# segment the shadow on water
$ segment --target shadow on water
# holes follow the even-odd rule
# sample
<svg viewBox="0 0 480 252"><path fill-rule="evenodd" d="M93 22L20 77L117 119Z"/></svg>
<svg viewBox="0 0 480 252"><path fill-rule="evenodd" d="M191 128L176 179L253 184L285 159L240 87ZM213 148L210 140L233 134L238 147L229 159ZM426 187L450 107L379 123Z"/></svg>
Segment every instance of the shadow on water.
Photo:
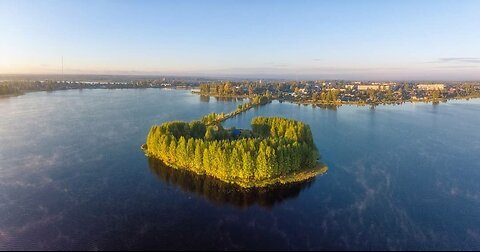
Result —
<svg viewBox="0 0 480 252"><path fill-rule="evenodd" d="M331 110L335 111L342 105L326 104L313 104L311 105L315 108L319 108L325 110Z"/></svg>
<svg viewBox="0 0 480 252"><path fill-rule="evenodd" d="M245 100L243 99L245 98L229 97L214 97L216 101L229 102L237 102Z"/></svg>
<svg viewBox="0 0 480 252"><path fill-rule="evenodd" d="M245 189L233 184L226 183L211 177L203 175L198 175L188 171L175 169L167 166L159 160L152 158L148 158L149 169L163 182L168 184L177 186L184 191L196 194L205 198L211 202L218 204L225 204L240 208L246 208L257 204L262 207L267 208L271 208L275 205L280 203L285 200L297 197L303 189L310 187L313 183L315 178L304 182L286 185L281 185L264 188Z"/></svg>
<svg viewBox="0 0 480 252"><path fill-rule="evenodd" d="M203 102L209 103L210 101L210 96L200 95L200 101Z"/></svg>
<svg viewBox="0 0 480 252"><path fill-rule="evenodd" d="M228 97L212 96L213 97L215 102L220 102L218 101L225 102L239 102L244 100L246 98ZM200 101L202 102L209 103L211 100L211 96L206 95L200 95Z"/></svg>

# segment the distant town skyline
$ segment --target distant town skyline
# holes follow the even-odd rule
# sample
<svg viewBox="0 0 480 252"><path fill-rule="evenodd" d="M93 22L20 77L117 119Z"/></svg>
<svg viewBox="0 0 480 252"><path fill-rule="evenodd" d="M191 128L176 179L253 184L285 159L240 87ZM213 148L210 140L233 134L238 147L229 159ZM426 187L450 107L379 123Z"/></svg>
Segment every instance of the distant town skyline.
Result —
<svg viewBox="0 0 480 252"><path fill-rule="evenodd" d="M188 76L252 78L376 80L480 80L480 14L480 1L261 1L25 1L1 0L0 5L0 74L73 74L171 75Z"/></svg>

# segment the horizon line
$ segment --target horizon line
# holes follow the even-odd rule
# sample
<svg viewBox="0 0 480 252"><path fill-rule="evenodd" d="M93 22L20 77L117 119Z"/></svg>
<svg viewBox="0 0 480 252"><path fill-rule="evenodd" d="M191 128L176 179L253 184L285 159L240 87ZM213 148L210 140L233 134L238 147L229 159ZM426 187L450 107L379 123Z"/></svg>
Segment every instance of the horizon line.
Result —
<svg viewBox="0 0 480 252"><path fill-rule="evenodd" d="M432 78L423 78L401 79L391 78L393 79L381 78L376 79L374 78L325 78L295 77L276 77L244 76L240 75L236 76L224 76L193 74L161 74L157 73L155 74L137 73L139 74L131 73L82 73L74 74L70 73L64 74L60 73L56 74L50 73L0 73L0 76L54 76L58 78L69 76L88 76L92 77L97 76L139 77L168 77L193 78L216 79L222 80L223 79L233 79L256 80L273 80L296 81L316 81L320 80L327 81L381 81L385 82L392 81L419 81L432 82L436 81L453 82L480 82L480 79L444 79L440 78L436 79Z"/></svg>

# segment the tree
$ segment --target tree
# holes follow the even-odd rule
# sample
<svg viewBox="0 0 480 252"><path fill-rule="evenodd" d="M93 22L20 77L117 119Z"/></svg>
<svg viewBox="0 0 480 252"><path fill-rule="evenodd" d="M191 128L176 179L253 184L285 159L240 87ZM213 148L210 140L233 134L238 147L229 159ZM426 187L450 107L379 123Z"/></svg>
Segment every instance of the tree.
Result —
<svg viewBox="0 0 480 252"><path fill-rule="evenodd" d="M181 136L176 147L177 162L178 162L180 166L188 166L188 162L189 163L187 151L186 140L183 136Z"/></svg>
<svg viewBox="0 0 480 252"><path fill-rule="evenodd" d="M234 148L232 151L230 159L229 166L231 170L230 175L232 177L239 177L239 175L241 172L243 167L242 166L242 158L239 154L237 148Z"/></svg>
<svg viewBox="0 0 480 252"><path fill-rule="evenodd" d="M190 129L190 133L193 138L203 138L205 134L206 129L206 125L200 121L199 121L195 120L197 121L192 121L189 125Z"/></svg>
<svg viewBox="0 0 480 252"><path fill-rule="evenodd" d="M285 136L285 138L295 141L298 139L297 135L294 128L293 127L289 127L286 131Z"/></svg>
<svg viewBox="0 0 480 252"><path fill-rule="evenodd" d="M386 98L388 101L392 101L394 100L393 95L393 93L391 89L388 89L387 91Z"/></svg>
<svg viewBox="0 0 480 252"><path fill-rule="evenodd" d="M186 154L187 162L189 165L189 166L193 168L194 166L195 149L196 145L195 146L195 141L193 138L189 138L187 142L186 149Z"/></svg>
<svg viewBox="0 0 480 252"><path fill-rule="evenodd" d="M212 127L208 127L205 134L205 140L207 141L211 141L215 139L215 133L213 128Z"/></svg>
<svg viewBox="0 0 480 252"><path fill-rule="evenodd" d="M259 150L257 155L256 166L255 178L258 179L264 179L269 177L268 170L269 170L268 167L267 157L265 151L266 148L263 142L260 145Z"/></svg>
<svg viewBox="0 0 480 252"><path fill-rule="evenodd" d="M210 153L208 148L205 148L203 154L203 164L204 170L205 170L207 174L211 172L211 166Z"/></svg>
<svg viewBox="0 0 480 252"><path fill-rule="evenodd" d="M224 90L224 86L221 84L219 84L218 86L217 84L218 90L217 94L222 95L226 94L225 93Z"/></svg>
<svg viewBox="0 0 480 252"><path fill-rule="evenodd" d="M277 158L275 151L271 146L267 146L266 149L265 153L267 160L267 174L272 177L275 176L279 175L278 167Z"/></svg>
<svg viewBox="0 0 480 252"><path fill-rule="evenodd" d="M226 82L224 85L224 92L225 94L229 94L233 93L232 86L230 82Z"/></svg>
<svg viewBox="0 0 480 252"><path fill-rule="evenodd" d="M439 102L440 94L440 90L436 89L434 90L433 90L431 95L433 103L437 103Z"/></svg>
<svg viewBox="0 0 480 252"><path fill-rule="evenodd" d="M200 141L199 139L196 143L194 158L194 167L197 172L202 172L204 171L203 166L203 160L204 150L201 139Z"/></svg>
<svg viewBox="0 0 480 252"><path fill-rule="evenodd" d="M200 92L204 94L206 94L210 93L210 88L209 84L201 84L200 87Z"/></svg>
<svg viewBox="0 0 480 252"><path fill-rule="evenodd" d="M255 163L250 153L249 151L243 153L242 163L243 162L242 166L243 170L241 177L248 180L252 179L254 177Z"/></svg>
<svg viewBox="0 0 480 252"><path fill-rule="evenodd" d="M326 92L322 92L320 96L321 100L323 101L327 101L327 93Z"/></svg>
<svg viewBox="0 0 480 252"><path fill-rule="evenodd" d="M176 161L176 142L174 138L173 141L170 142L169 151L168 149L169 153L169 161L173 163Z"/></svg>

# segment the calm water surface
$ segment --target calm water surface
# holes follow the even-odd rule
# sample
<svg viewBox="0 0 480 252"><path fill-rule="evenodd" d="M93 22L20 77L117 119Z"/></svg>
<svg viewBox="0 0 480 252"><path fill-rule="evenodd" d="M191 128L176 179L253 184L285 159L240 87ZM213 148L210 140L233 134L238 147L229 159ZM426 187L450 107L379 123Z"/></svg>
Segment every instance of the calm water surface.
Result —
<svg viewBox="0 0 480 252"><path fill-rule="evenodd" d="M150 126L171 120L193 120L211 112L230 112L243 101L221 101L214 98L208 99L193 95L188 91L146 89L142 90L78 90L30 93L22 96L0 99L0 250L15 249L274 249L480 249L480 100L454 101L436 106L429 104L407 104L400 106L363 107L343 106L335 110L276 102L250 111L225 123L226 126L248 127L252 117L262 115L279 115L301 120L309 124L323 160L329 167L328 173L305 183L270 190L243 191L211 179L173 170L145 157L139 147L144 141Z"/></svg>

